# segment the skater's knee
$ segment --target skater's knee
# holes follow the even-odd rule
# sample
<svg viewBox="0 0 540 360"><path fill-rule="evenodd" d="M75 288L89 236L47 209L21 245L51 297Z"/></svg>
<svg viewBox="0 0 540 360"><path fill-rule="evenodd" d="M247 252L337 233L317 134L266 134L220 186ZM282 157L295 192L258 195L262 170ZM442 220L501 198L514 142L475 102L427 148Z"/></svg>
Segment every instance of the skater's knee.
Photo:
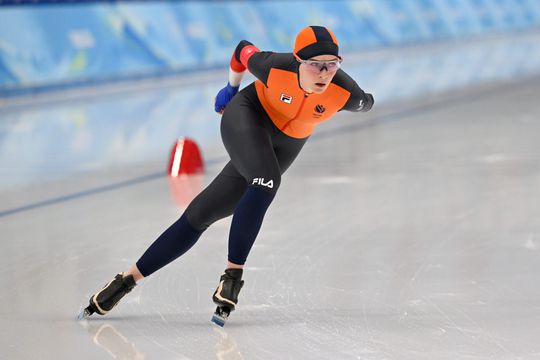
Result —
<svg viewBox="0 0 540 360"><path fill-rule="evenodd" d="M201 231L205 231L213 222L211 218L210 219L207 212L201 211L201 208L197 206L192 206L190 205L185 212L188 222L194 229Z"/></svg>
<svg viewBox="0 0 540 360"><path fill-rule="evenodd" d="M204 231L212 224L217 220L217 216L214 214L216 210L212 208L212 200L206 197L198 196L191 202L185 211L185 215L189 224L195 229L200 231Z"/></svg>

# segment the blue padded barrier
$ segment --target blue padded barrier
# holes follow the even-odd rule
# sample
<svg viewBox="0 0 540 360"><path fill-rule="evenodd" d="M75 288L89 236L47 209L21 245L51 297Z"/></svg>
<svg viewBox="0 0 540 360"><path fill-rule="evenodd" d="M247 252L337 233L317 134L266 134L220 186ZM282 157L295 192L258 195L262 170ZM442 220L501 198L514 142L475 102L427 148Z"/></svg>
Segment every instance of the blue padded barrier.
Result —
<svg viewBox="0 0 540 360"><path fill-rule="evenodd" d="M382 0L284 1L240 1L87 2L62 4L43 4L39 6L0 6L0 97L50 90L77 85L88 85L125 79L152 77L226 66L233 50L240 39L248 39L262 49L277 51L290 51L296 34L302 27L312 24L322 24L331 28L337 35L343 52L359 51L363 49L451 39L459 39L498 32L527 30L540 27L540 2L536 0Z"/></svg>

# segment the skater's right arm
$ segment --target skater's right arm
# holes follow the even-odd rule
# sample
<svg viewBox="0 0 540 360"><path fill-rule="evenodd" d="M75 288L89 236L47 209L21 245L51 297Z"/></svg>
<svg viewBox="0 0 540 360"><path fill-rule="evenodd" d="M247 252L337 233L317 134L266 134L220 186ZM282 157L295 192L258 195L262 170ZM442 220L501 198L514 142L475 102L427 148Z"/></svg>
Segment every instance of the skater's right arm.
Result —
<svg viewBox="0 0 540 360"><path fill-rule="evenodd" d="M238 91L240 86L241 81L246 70L249 58L255 53L261 51L248 41L242 40L235 49L230 60L229 79L227 86L220 90L215 99L215 112L222 113L226 106Z"/></svg>
<svg viewBox="0 0 540 360"><path fill-rule="evenodd" d="M231 57L229 73L229 80L227 86L221 90L216 97L215 108L215 112L222 113L227 104L238 91L240 86L241 81L246 70L248 70L266 85L267 80L275 58L277 54L273 52L261 51L250 42L246 40L241 40L235 49Z"/></svg>

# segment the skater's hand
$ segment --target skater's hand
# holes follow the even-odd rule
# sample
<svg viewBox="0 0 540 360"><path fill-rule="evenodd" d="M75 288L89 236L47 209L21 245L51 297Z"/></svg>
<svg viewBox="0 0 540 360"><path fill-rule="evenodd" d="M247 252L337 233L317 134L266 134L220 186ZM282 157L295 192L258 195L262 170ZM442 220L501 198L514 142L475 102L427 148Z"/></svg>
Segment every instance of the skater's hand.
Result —
<svg viewBox="0 0 540 360"><path fill-rule="evenodd" d="M365 93L363 97L360 101L356 109L351 111L356 111L365 112L370 111L374 104L374 100L373 95L369 93Z"/></svg>
<svg viewBox="0 0 540 360"><path fill-rule="evenodd" d="M225 108L230 101L238 91L239 90L239 86L233 87L235 86L231 86L228 82L227 86L221 89L216 96L215 101L215 111L218 113L222 114Z"/></svg>

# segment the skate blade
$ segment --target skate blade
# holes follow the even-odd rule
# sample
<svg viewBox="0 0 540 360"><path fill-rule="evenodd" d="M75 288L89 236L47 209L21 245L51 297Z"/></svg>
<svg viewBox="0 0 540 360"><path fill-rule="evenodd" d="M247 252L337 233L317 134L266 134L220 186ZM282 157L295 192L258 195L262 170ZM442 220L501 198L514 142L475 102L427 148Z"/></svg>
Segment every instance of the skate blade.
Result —
<svg viewBox="0 0 540 360"><path fill-rule="evenodd" d="M211 320L213 323L223 328L230 314L230 310L228 308L224 307L218 306L215 311Z"/></svg>
<svg viewBox="0 0 540 360"><path fill-rule="evenodd" d="M88 308L88 307L81 310L77 317L77 321L80 321L89 318L92 314L92 313Z"/></svg>
<svg viewBox="0 0 540 360"><path fill-rule="evenodd" d="M224 327L225 324L227 320L228 319L215 313L212 318L211 321L215 324L221 327Z"/></svg>

